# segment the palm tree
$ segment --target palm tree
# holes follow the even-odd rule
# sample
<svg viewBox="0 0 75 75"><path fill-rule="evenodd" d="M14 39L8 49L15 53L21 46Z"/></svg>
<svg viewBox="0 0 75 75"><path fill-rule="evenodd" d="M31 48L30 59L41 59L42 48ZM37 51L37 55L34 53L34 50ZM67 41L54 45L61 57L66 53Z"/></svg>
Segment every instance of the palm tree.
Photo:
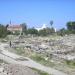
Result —
<svg viewBox="0 0 75 75"><path fill-rule="evenodd" d="M53 23L52 19L50 22L51 28L52 28Z"/></svg>

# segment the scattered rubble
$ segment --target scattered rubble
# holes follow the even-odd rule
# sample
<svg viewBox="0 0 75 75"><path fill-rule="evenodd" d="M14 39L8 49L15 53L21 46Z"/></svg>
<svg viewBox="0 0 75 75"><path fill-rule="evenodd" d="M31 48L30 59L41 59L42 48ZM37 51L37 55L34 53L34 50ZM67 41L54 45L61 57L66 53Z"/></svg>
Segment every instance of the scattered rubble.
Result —
<svg viewBox="0 0 75 75"><path fill-rule="evenodd" d="M37 72L25 66L18 65L10 64L4 64L0 65L0 75L39 75Z"/></svg>
<svg viewBox="0 0 75 75"><path fill-rule="evenodd" d="M25 54L27 51L29 56L30 54L31 56L32 52L38 53L36 54L40 53L38 54L43 54L45 57L44 56L45 60L51 60L54 64L54 60L55 61L61 62L62 60L65 61L66 60L75 61L75 35L69 35L65 36L58 38L55 39L55 37L27 37L29 38L26 37L22 38L22 42L20 38L20 42L19 39L19 38L11 40L12 42L12 47L11 45L12 50L20 49L22 52L22 54ZM64 71L68 72L66 71L70 72L70 74L68 75L72 74L71 73L71 72L67 69ZM65 67L61 67L61 65L59 68L64 70L64 68ZM75 75L75 74L75 73L75 72L72 72L74 73L74 74L71 75ZM67 67L65 66L66 69ZM57 67L56 69L58 69ZM15 41L16 40L18 41ZM75 71L75 68L74 70Z"/></svg>

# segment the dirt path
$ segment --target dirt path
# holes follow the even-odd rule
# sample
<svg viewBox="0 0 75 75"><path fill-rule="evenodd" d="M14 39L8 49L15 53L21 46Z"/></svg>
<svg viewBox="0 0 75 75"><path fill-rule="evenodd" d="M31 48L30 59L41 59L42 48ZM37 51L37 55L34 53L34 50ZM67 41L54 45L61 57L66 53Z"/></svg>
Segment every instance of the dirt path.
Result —
<svg viewBox="0 0 75 75"><path fill-rule="evenodd" d="M50 74L57 75L68 75L62 72L49 67L44 66L34 61L29 58L20 56L16 54L6 51L4 47L6 44L0 44L0 50L2 50L2 52L0 54L0 59L2 59L7 62L13 64L19 64L24 66L28 66L29 67L38 69L42 71L44 71ZM19 60L15 60L20 58L24 60L23 61Z"/></svg>

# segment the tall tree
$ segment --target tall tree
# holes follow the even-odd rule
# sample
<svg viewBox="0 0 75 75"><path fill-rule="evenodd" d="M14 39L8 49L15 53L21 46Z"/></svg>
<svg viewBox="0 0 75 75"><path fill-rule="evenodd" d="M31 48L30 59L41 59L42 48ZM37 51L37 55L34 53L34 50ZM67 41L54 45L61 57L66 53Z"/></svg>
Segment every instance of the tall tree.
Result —
<svg viewBox="0 0 75 75"><path fill-rule="evenodd" d="M1 23L0 25L0 37L5 37L7 35L7 31L6 27L4 27Z"/></svg>
<svg viewBox="0 0 75 75"><path fill-rule="evenodd" d="M7 24L6 26L6 30L8 28L9 24Z"/></svg>
<svg viewBox="0 0 75 75"><path fill-rule="evenodd" d="M53 23L52 19L50 22L51 28L52 28Z"/></svg>
<svg viewBox="0 0 75 75"><path fill-rule="evenodd" d="M71 21L67 23L67 29L70 30L75 30L75 22L71 22Z"/></svg>
<svg viewBox="0 0 75 75"><path fill-rule="evenodd" d="M27 29L27 24L25 23L23 23L19 25L23 26L22 27L22 32L25 33L26 33Z"/></svg>

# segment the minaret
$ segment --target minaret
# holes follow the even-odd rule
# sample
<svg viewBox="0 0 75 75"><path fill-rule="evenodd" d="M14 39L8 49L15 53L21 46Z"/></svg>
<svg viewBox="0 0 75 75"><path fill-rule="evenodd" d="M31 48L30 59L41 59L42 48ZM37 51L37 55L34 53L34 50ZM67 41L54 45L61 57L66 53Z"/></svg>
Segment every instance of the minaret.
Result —
<svg viewBox="0 0 75 75"><path fill-rule="evenodd" d="M11 19L10 21L10 26L11 24Z"/></svg>

